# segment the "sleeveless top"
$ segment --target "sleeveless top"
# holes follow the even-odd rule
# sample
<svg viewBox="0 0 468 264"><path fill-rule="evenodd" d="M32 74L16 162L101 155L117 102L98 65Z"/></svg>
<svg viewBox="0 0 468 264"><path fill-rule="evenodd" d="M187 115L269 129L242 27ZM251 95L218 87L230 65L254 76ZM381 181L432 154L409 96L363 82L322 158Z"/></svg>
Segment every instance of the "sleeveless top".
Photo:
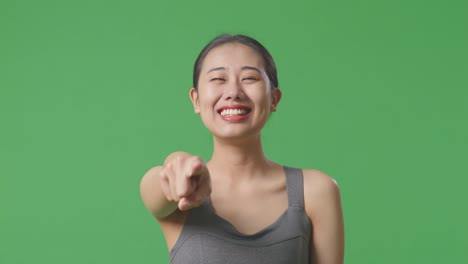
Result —
<svg viewBox="0 0 468 264"><path fill-rule="evenodd" d="M236 230L234 226L222 217L216 215L209 199L197 208L191 209L179 237L170 253L171 264L259 264L263 263L274 264L310 264L311 258L310 252L312 227L311 223L304 209L303 184L303 175L301 169L284 167L285 172L288 198L288 207L280 217L271 225L251 235L245 235Z"/></svg>

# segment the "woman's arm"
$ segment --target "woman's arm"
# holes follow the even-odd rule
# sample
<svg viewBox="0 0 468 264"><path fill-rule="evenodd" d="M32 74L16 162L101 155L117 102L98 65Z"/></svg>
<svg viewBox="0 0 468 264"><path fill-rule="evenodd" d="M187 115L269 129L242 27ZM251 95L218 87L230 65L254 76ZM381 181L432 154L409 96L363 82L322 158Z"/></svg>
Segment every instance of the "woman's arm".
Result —
<svg viewBox="0 0 468 264"><path fill-rule="evenodd" d="M155 218L162 218L167 216L173 213L177 208L177 202L173 201L169 201L166 197L161 188L160 179L160 173L162 169L162 166L156 166L147 171L141 180L140 185L140 194L143 202L146 207Z"/></svg>
<svg viewBox="0 0 468 264"><path fill-rule="evenodd" d="M314 264L343 264L344 260L344 224L340 194L336 181L324 173L316 170L304 170L304 195L306 212L311 220L313 228L312 235L311 251Z"/></svg>
<svg viewBox="0 0 468 264"><path fill-rule="evenodd" d="M174 152L166 158L163 166L158 166L150 169L143 177L140 184L140 192L144 204L154 217L161 219L171 215L178 208L182 211L184 211L200 205L204 198L210 194L211 188L209 173L203 161L198 157L185 152Z"/></svg>

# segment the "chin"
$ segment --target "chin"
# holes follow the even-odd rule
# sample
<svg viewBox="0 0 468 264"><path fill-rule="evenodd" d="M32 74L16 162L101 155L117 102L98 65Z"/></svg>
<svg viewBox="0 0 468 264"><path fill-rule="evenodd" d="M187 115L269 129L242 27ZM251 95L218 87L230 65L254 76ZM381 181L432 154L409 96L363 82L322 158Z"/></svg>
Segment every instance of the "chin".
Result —
<svg viewBox="0 0 468 264"><path fill-rule="evenodd" d="M259 130L255 130L249 129L251 130L239 129L229 129L229 131L211 131L211 132L215 138L218 138L224 140L231 140L235 141L252 139L254 137L258 137L260 136L260 132Z"/></svg>

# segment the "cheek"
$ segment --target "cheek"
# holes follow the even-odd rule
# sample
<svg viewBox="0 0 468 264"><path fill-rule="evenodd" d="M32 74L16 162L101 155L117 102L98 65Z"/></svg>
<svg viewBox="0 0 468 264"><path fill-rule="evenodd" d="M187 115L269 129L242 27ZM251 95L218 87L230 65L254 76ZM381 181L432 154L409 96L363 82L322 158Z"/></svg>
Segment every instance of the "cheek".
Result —
<svg viewBox="0 0 468 264"><path fill-rule="evenodd" d="M250 96L259 106L263 108L269 106L269 105L271 101L270 96L271 98L271 93L268 91L263 87L259 87L259 89L252 90L252 92Z"/></svg>
<svg viewBox="0 0 468 264"><path fill-rule="evenodd" d="M206 89L201 90L199 94L199 103L201 108L213 108L214 105L219 97L219 95L217 91L216 93L216 89L208 89L204 88Z"/></svg>

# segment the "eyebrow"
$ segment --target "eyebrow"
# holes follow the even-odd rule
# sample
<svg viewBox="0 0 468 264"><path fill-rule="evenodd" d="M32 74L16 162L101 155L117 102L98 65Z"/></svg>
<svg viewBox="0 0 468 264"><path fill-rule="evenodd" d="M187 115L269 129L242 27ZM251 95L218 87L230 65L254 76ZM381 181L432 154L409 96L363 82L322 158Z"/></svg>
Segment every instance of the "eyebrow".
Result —
<svg viewBox="0 0 468 264"><path fill-rule="evenodd" d="M206 72L209 73L213 71L224 70L227 68L223 67L215 67L217 68L213 68Z"/></svg>
<svg viewBox="0 0 468 264"><path fill-rule="evenodd" d="M256 68L257 67L248 66L244 66L240 69L245 70L253 70L259 72L257 73L261 73L260 69Z"/></svg>
<svg viewBox="0 0 468 264"><path fill-rule="evenodd" d="M259 72L257 73L261 73L261 70L255 67L251 66L244 66L240 69L245 70L253 70ZM226 67L215 67L217 68L213 68L206 72L209 73L213 71L226 70Z"/></svg>

